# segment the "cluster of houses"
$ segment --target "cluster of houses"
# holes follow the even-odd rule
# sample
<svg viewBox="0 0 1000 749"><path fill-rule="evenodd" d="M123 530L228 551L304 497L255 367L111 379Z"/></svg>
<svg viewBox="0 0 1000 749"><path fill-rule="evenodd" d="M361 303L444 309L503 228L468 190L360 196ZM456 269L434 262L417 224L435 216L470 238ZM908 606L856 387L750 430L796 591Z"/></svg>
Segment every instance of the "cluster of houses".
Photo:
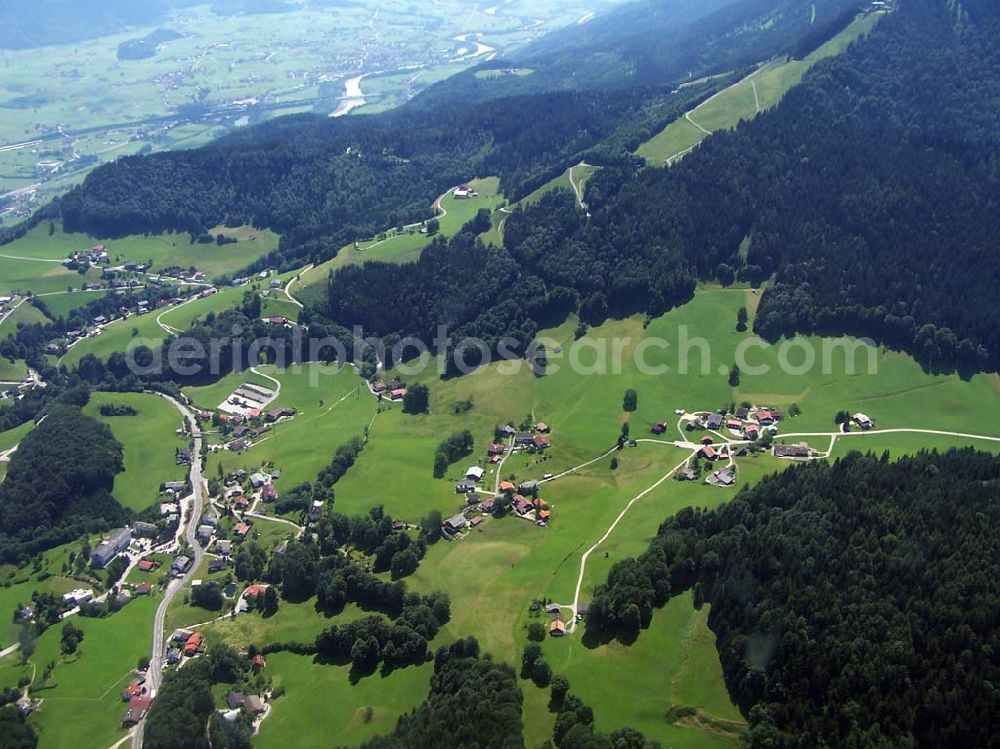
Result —
<svg viewBox="0 0 1000 749"><path fill-rule="evenodd" d="M160 509L161 517L166 521L168 525L175 525L179 523L180 517L180 501L187 491L187 480L165 481L161 486L161 494L164 495L160 505Z"/></svg>
<svg viewBox="0 0 1000 749"><path fill-rule="evenodd" d="M104 244L98 244L88 249L73 252L63 261L63 265L68 266L106 265L110 263L110 257Z"/></svg>
<svg viewBox="0 0 1000 749"><path fill-rule="evenodd" d="M202 414L203 418L211 419L219 424L221 432L230 439L224 444L211 445L209 449L213 451L228 450L232 452L242 452L250 447L279 421L292 417L295 413L294 409L283 407L276 407L265 411L266 403L256 405L241 399L248 393L252 393L255 397L262 397L256 390L258 386L244 385L230 397L229 405L241 408L243 412L233 413L222 411L216 413L206 412ZM232 401L233 397L239 402Z"/></svg>
<svg viewBox="0 0 1000 749"><path fill-rule="evenodd" d="M204 634L183 628L178 628L171 634L165 659L168 665L175 665L181 662L182 658L193 658L205 648Z"/></svg>
<svg viewBox="0 0 1000 749"><path fill-rule="evenodd" d="M480 494L479 487L485 475L485 469L477 464L466 469L465 478L455 484L456 493L465 496L465 505L459 513L445 520L441 528L446 538L458 538L466 531L481 524L493 511L496 502L500 499L509 500L514 514L523 519L529 520L544 528L551 519L552 512L547 503L537 497L539 482L535 480L525 481L518 485L510 481L501 481L498 486L498 494L485 498ZM549 425L539 421L531 430L519 430L510 424L500 427L498 437L509 442L497 441L487 447L487 458L490 464L499 465L508 453L518 451L541 454L551 446Z"/></svg>
<svg viewBox="0 0 1000 749"><path fill-rule="evenodd" d="M382 381L376 381L371 384L371 389L373 393L377 395L379 399L387 398L392 401L400 401L405 397L407 392L405 382L395 378L387 383Z"/></svg>

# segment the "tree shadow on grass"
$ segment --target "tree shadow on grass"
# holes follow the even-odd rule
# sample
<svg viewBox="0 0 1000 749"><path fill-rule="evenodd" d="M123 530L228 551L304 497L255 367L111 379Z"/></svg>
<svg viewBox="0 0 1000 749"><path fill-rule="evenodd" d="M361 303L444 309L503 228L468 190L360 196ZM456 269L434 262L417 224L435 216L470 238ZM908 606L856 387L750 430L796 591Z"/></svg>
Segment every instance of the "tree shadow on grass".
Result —
<svg viewBox="0 0 1000 749"><path fill-rule="evenodd" d="M595 649L607 645L616 640L626 646L630 646L635 643L638 638L640 630L629 628L621 628L599 629L591 627L587 627L581 639L581 643L588 649Z"/></svg>

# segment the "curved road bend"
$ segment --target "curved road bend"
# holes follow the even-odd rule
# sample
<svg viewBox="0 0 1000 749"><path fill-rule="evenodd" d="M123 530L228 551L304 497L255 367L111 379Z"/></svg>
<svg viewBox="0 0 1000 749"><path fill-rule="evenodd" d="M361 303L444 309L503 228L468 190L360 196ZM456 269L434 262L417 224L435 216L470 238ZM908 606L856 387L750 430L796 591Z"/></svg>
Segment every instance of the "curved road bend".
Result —
<svg viewBox="0 0 1000 749"><path fill-rule="evenodd" d="M193 454L195 458L191 464L189 478L193 490L191 512L183 532L192 552L192 562L187 571L182 577L171 579L155 614L153 629L153 641L149 668L147 672L147 682L151 694L155 694L161 683L164 655L164 629L166 613L171 603L186 583L195 573L202 563L204 551L196 539L196 529L203 509L205 491L200 459L202 443L202 435L194 415L188 407L171 397L161 393L156 393L172 403L188 423L193 441ZM135 727L132 738L132 749L139 749L143 746L144 720Z"/></svg>

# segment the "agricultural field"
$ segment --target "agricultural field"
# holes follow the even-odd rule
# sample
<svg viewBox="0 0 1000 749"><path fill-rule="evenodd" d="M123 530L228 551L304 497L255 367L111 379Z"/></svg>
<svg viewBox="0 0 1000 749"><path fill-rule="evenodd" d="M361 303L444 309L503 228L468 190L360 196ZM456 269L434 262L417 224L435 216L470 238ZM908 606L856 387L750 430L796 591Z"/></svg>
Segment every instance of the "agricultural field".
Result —
<svg viewBox="0 0 1000 749"><path fill-rule="evenodd" d="M419 226L413 225L402 229L391 229L376 237L346 246L331 260L300 273L292 289L293 296L305 303L314 303L322 300L329 275L342 267L373 261L404 263L416 260L424 248L433 241L433 237L420 233ZM504 202L499 190L499 179L493 176L470 181L467 185L478 193L477 197L466 199L457 199L451 189L437 201L440 227L438 235L446 238L454 235L483 208L494 212Z"/></svg>
<svg viewBox="0 0 1000 749"><path fill-rule="evenodd" d="M268 655L267 673L274 673L274 685L285 687L286 693L274 703L272 715L264 723L254 742L255 749L282 749L291 746L313 749L328 747L333 737L339 742L352 745L391 731L400 715L407 713L424 700L432 671L432 664L395 670L388 677L377 673L352 684L349 677L350 667L316 663L313 658L286 653Z"/></svg>
<svg viewBox="0 0 1000 749"><path fill-rule="evenodd" d="M171 403L156 395L140 393L117 393L95 392L84 410L87 414L108 424L117 440L124 446L125 470L116 476L113 494L121 504L137 512L144 510L157 501L162 482L185 479L188 466L177 466L175 462L175 450L189 446L187 440L181 438L175 433L181 424L181 416ZM99 409L103 405L129 406L137 411L137 415L102 416Z"/></svg>
<svg viewBox="0 0 1000 749"><path fill-rule="evenodd" d="M339 110L347 79L365 73L358 111L377 111L397 106L440 79L499 54L509 52L556 28L577 22L584 14L612 4L612 0L590 3L516 0L481 9L456 0L431 4L382 6L359 3L291 3L286 13L216 13L217 4L183 8L139 27L106 36L37 50L0 50L0 106L7 113L0 123L0 195L10 201L0 218L11 223L81 180L91 168L129 154L194 147L237 128L283 114L310 112L326 115ZM119 57L119 45L133 43L158 29L163 35L142 60Z"/></svg>
<svg viewBox="0 0 1000 749"><path fill-rule="evenodd" d="M802 60L775 60L765 63L751 75L709 99L683 117L679 118L637 149L636 154L646 160L647 164L656 166L671 165L701 142L711 132L735 127L741 120L751 119L761 112L775 106L789 90L800 82L807 71L820 60L843 53L854 40L867 34L879 19L877 13L858 18L843 31Z"/></svg>

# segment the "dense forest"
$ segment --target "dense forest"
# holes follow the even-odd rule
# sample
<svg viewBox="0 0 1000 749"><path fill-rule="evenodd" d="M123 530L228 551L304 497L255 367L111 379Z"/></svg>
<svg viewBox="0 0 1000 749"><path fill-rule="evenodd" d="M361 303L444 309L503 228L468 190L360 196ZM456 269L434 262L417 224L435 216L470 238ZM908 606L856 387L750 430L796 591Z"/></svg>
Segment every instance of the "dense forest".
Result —
<svg viewBox="0 0 1000 749"><path fill-rule="evenodd" d="M0 485L0 557L6 562L20 561L38 552L127 520L127 513L111 494L116 474L124 470L122 446L114 438L108 426L86 415L77 406L61 404L50 407L44 419L21 440L18 450L11 457L5 480Z"/></svg>
<svg viewBox="0 0 1000 749"><path fill-rule="evenodd" d="M711 604L709 624L718 637L718 648L729 692L750 722L748 746L774 749L825 746L994 747L1000 745L1000 649L1000 542L995 531L1000 523L1000 458L970 450L926 453L897 461L854 453L832 464L814 462L771 476L716 511L685 510L662 524L648 551L638 558L617 563L594 595L587 621L587 636L634 638L650 621L654 610L682 591L694 589L696 605Z"/></svg>

